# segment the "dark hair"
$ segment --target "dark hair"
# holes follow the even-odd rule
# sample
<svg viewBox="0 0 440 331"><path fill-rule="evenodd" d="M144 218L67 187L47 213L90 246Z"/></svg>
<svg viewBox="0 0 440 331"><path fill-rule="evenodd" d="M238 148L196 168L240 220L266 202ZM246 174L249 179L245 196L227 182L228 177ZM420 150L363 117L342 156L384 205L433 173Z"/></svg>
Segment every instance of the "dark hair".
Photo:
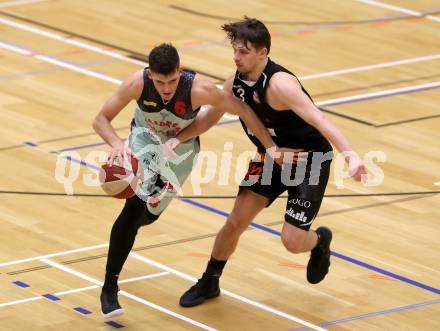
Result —
<svg viewBox="0 0 440 331"><path fill-rule="evenodd" d="M243 41L246 47L248 41L249 42L256 47L254 48L260 49L264 47L267 49L267 53L269 53L271 45L271 37L269 32L265 25L260 21L254 18L250 18L244 15L244 20L236 22L222 25L222 29L227 33L228 39L232 42L237 39Z"/></svg>
<svg viewBox="0 0 440 331"><path fill-rule="evenodd" d="M157 46L150 52L149 59L149 66L150 70L156 73L167 75L172 73L179 68L180 62L178 53L176 48L172 44L162 43L161 45Z"/></svg>

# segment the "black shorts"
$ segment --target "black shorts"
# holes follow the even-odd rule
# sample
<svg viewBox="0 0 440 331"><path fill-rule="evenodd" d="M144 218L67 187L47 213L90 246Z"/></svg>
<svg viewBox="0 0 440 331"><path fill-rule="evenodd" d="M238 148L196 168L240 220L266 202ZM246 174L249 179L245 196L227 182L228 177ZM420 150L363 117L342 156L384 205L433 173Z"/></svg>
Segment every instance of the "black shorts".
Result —
<svg viewBox="0 0 440 331"><path fill-rule="evenodd" d="M328 181L330 172L331 159L332 155L330 150L324 159L315 153L315 157L310 152L306 163L301 163L287 167L282 170L280 166L272 161L263 160L261 154L259 154L259 159L250 162L248 171L239 188L239 194L244 190L249 190L265 197L268 199L267 208L279 196L287 190L288 192L288 199L285 214L285 221L294 226L304 230L308 230L317 215L320 208Z"/></svg>

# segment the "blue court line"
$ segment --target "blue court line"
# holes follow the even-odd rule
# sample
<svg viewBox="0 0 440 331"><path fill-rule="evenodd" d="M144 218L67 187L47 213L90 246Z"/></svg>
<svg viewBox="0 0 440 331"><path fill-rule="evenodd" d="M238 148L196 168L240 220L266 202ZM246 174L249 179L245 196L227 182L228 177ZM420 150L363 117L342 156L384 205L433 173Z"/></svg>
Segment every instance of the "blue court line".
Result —
<svg viewBox="0 0 440 331"><path fill-rule="evenodd" d="M440 289L435 288L399 275L385 270L381 268L372 265L355 259L334 251L332 251L331 254L336 257L346 261L357 265L375 272L380 273L398 280L406 283L420 288L440 295ZM184 198L179 198L181 201L206 210L214 213L227 218L230 214L220 210L206 205L199 202ZM280 232L266 226L254 223L251 223L251 227L273 234L279 237L282 236ZM87 163L81 160L69 157L65 157L65 158L94 170L100 170L100 168L96 166Z"/></svg>
<svg viewBox="0 0 440 331"><path fill-rule="evenodd" d="M101 146L107 144L104 142L100 142L98 143L88 144L66 148L58 150L51 151L50 153L59 153L69 151L84 149L92 147Z"/></svg>
<svg viewBox="0 0 440 331"><path fill-rule="evenodd" d="M30 141L26 141L22 143L26 144L25 145L32 147L36 147L39 145Z"/></svg>
<svg viewBox="0 0 440 331"><path fill-rule="evenodd" d="M94 170L100 171L100 167L93 165L79 159L69 156L63 156L64 159L74 162L87 167ZM31 147L35 147L39 145L29 141L27 141L23 143ZM71 149L67 149L59 151L50 151L50 153L55 154L59 154L63 151L67 151L75 149L73 148ZM104 143L98 143L101 144L106 144Z"/></svg>
<svg viewBox="0 0 440 331"><path fill-rule="evenodd" d="M415 304L412 304L393 308L374 312L353 316L331 321L320 323L316 325L323 327L340 324L363 319L380 316L397 312L414 309L421 307L433 305L440 303L440 298L435 300L427 301ZM294 329L290 329L287 331L302 331L307 330L310 328L304 327Z"/></svg>
<svg viewBox="0 0 440 331"><path fill-rule="evenodd" d="M72 309L80 313L85 315L90 314L92 314L92 312L84 308L80 307L76 307Z"/></svg>
<svg viewBox="0 0 440 331"><path fill-rule="evenodd" d="M105 323L113 327L118 328L124 328L124 325L118 323L114 321L106 321Z"/></svg>
<svg viewBox="0 0 440 331"><path fill-rule="evenodd" d="M57 301L61 300L60 298L51 294L46 294L42 295L42 296L48 299L53 301Z"/></svg>
<svg viewBox="0 0 440 331"><path fill-rule="evenodd" d="M76 146L71 147L57 150L52 151L49 153L57 153L61 152L77 150L84 149L92 147L102 146L107 144L104 142L100 142L98 143L88 144ZM240 121L237 119L235 120L230 120L217 123L215 126L218 126L230 124L235 123ZM26 144L30 142L25 142ZM124 141L127 139L123 139Z"/></svg>
<svg viewBox="0 0 440 331"><path fill-rule="evenodd" d="M333 106L337 105L354 103L363 101L376 99L399 95L419 92L427 90L440 88L440 86L435 86L433 87L426 87L411 91L407 91L397 92L392 94L379 96L359 97L358 99L342 101L344 100L337 101L333 103L326 104L326 106ZM106 144L104 141L99 143L89 144L76 146L59 150L51 151L51 153L54 153L66 151L70 151L88 148L91 147L101 146ZM219 122L214 126L220 126L237 123L241 120L237 119L232 119L234 120L230 120ZM24 142L27 144L28 142Z"/></svg>
<svg viewBox="0 0 440 331"><path fill-rule="evenodd" d="M77 163L79 164L87 167L94 170L100 171L101 168L97 166L91 164L76 158L69 156L63 156L63 158L72 162ZM55 151L54 151L50 153L60 154Z"/></svg>
<svg viewBox="0 0 440 331"><path fill-rule="evenodd" d="M190 199L184 198L179 198L179 200L192 205L206 210L217 214L224 217L228 217L230 215L227 213L222 211L208 206L196 201ZM264 226L256 223L252 223L251 222L250 227L262 230L273 234L279 236L281 236L281 232L278 231Z"/></svg>
<svg viewBox="0 0 440 331"><path fill-rule="evenodd" d="M372 265L352 258L336 252L332 252L331 254L336 257L360 266L382 274L395 279L415 286L440 295L440 289L435 288L421 283L399 275L377 267Z"/></svg>
<svg viewBox="0 0 440 331"><path fill-rule="evenodd" d="M63 158L87 167L94 170L100 171L101 168L97 166L90 164L86 162L72 157L67 156L63 157Z"/></svg>
<svg viewBox="0 0 440 331"><path fill-rule="evenodd" d="M29 287L31 286L26 283L19 281L15 281L12 283L20 287L25 288Z"/></svg>
<svg viewBox="0 0 440 331"><path fill-rule="evenodd" d="M355 259L334 251L332 251L331 254L333 256L362 267L398 280L406 283L420 288L440 295L440 289L435 288L396 274L383 269L361 261ZM222 211L204 204L184 198L180 198L179 200L214 213L224 217L228 217L230 215L227 213ZM251 227L273 234L280 237L282 233L266 226L254 223L251 223Z"/></svg>
<svg viewBox="0 0 440 331"><path fill-rule="evenodd" d="M334 256L368 269L372 270L379 273L383 273L386 275L394 278L397 277L396 279L409 284L435 293L440 295L440 290L398 275L377 267L357 260L333 251L330 253ZM326 325L325 323L339 324L353 320L377 316L399 311L412 309L435 304L440 303L440 300L433 300L416 304L394 308L382 311L365 314L329 322L322 323ZM181 201L209 211L224 217L228 217L230 214L220 210L186 198L179 198ZM281 233L280 232L262 225L257 224L252 222L250 226L269 233L274 234L280 237ZM80 307L75 308L75 310L85 314L89 314L92 313ZM94 166L81 161L80 164L92 169L98 168Z"/></svg>
<svg viewBox="0 0 440 331"><path fill-rule="evenodd" d="M440 88L440 86L434 86L432 87L427 87L414 90L410 91L405 91L397 92L387 95L383 95L364 97L360 97L356 99L349 100L343 101L345 100L335 101L336 102L326 104L325 106L332 106L346 104L354 103L364 101L389 97L393 96L406 94L415 93L428 90ZM54 151L52 152L69 151L76 150L91 147L101 146L107 144L104 142L99 143L91 144L77 146ZM239 119L230 120L217 123L215 126L220 126L224 125L233 124L239 122Z"/></svg>

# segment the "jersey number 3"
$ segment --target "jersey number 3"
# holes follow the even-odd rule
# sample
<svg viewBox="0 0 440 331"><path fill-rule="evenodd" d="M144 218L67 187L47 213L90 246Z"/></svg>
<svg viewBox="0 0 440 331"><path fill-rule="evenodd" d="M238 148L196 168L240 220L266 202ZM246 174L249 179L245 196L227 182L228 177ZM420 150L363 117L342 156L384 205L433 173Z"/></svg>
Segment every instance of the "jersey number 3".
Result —
<svg viewBox="0 0 440 331"><path fill-rule="evenodd" d="M239 85L235 85L232 87L236 88L236 93L237 93L239 98L240 98L242 102L245 102L245 98L244 96L245 92L243 88Z"/></svg>

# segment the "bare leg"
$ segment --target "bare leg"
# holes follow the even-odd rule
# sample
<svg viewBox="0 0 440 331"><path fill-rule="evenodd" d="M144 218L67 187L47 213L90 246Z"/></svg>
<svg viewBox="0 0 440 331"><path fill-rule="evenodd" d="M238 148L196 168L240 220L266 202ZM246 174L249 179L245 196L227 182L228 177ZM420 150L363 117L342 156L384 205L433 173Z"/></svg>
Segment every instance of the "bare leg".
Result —
<svg viewBox="0 0 440 331"><path fill-rule="evenodd" d="M261 210L268 204L268 199L249 190L245 190L237 197L232 211L225 224L217 235L212 252L212 257L218 260L227 260L235 250L238 243L239 238L241 235L251 223Z"/></svg>
<svg viewBox="0 0 440 331"><path fill-rule="evenodd" d="M238 242L240 236L250 224L256 215L268 204L268 199L248 190L245 190L240 193L235 202L233 210L225 224L217 235L212 252L212 256L202 277L198 282L182 295L179 302L182 307L190 307L201 304L207 299L211 299L220 295L219 278L228 259L236 249Z"/></svg>
<svg viewBox="0 0 440 331"><path fill-rule="evenodd" d="M330 262L330 245L332 238L332 234L331 230L325 227L319 227L316 231L310 230L306 231L296 227L286 222L283 227L282 234L282 242L288 251L295 254L304 252L311 251L311 256L307 266L307 279L310 283L314 284L318 283L324 279L329 270ZM318 238L318 233L319 235L319 241Z"/></svg>
<svg viewBox="0 0 440 331"><path fill-rule="evenodd" d="M318 237L314 230L310 230L306 231L296 227L286 222L285 221L282 231L282 236L281 238L284 245L289 252L296 253L300 253L310 251L317 245Z"/></svg>

